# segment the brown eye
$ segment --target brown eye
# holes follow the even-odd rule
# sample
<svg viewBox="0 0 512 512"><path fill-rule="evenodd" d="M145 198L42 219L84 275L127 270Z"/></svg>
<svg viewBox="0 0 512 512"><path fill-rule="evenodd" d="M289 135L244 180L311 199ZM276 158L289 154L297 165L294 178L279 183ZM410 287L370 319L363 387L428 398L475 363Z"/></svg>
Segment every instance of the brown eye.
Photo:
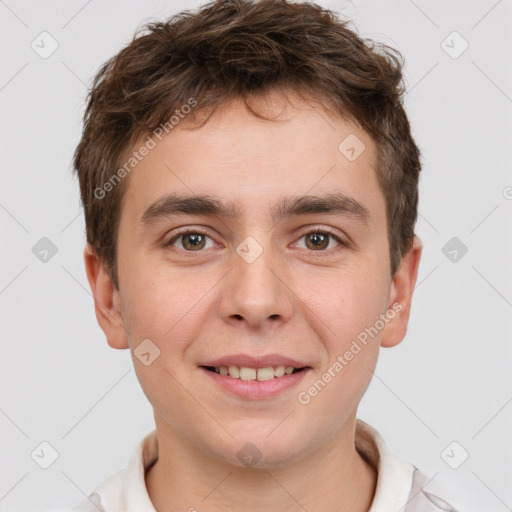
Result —
<svg viewBox="0 0 512 512"><path fill-rule="evenodd" d="M313 232L305 235L306 245L309 248L314 250L319 249L325 249L329 244L329 239L330 235L325 233L317 232Z"/></svg>
<svg viewBox="0 0 512 512"><path fill-rule="evenodd" d="M305 233L301 236L301 240L306 239L303 247L313 252L327 252L331 253L349 246L348 242L346 242L339 236L326 229L315 229L315 230ZM335 245L331 247L328 246L334 241Z"/></svg>
<svg viewBox="0 0 512 512"><path fill-rule="evenodd" d="M171 239L169 241L167 245L174 245L179 239L181 243L175 247L191 252L195 252L200 251L206 247L207 239L211 238L207 234L200 231L186 231L178 234Z"/></svg>
<svg viewBox="0 0 512 512"><path fill-rule="evenodd" d="M188 234L182 235L183 239L182 243L184 248L188 250L193 250L200 249L204 248L206 238L205 235L197 233Z"/></svg>

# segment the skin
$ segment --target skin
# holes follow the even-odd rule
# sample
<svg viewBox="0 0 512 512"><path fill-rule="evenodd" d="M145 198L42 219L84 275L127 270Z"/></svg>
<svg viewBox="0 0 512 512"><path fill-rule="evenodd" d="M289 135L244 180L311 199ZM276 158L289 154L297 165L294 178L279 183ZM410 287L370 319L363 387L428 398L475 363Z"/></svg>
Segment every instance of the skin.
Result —
<svg viewBox="0 0 512 512"><path fill-rule="evenodd" d="M175 128L131 172L121 213L118 241L119 290L115 289L104 268L88 245L84 252L87 275L95 300L95 314L111 348L130 349L139 382L153 407L159 445L159 459L146 475L147 490L156 510L245 511L368 511L374 495L377 475L354 448L356 409L371 379L381 347L394 347L405 337L422 248L418 237L391 278L384 197L378 186L375 171L375 147L370 137L355 124L329 114L324 109L296 98L290 103L276 95L257 100L258 111L277 117L279 121L258 120L238 100L224 106L202 127L194 130ZM259 354L278 353L306 362L311 368L298 386L267 400L245 400L222 391L198 367L199 362L234 353ZM161 219L144 230L139 220L149 204L169 192L208 194L224 201L237 200L242 214L234 219L188 214ZM286 195L317 195L339 191L363 204L371 215L367 224L342 215L308 214L284 219L275 224L268 211ZM306 406L298 402L297 393L308 389L350 346L354 338L398 302L402 310ZM305 234L313 228L328 228L351 242L347 248L329 237L329 244L316 249ZM168 244L179 228L203 228L209 233L205 247L195 251L183 236ZM355 133L367 149L352 163L337 148L347 135ZM250 235L264 248L262 254L250 265L236 253L236 247ZM160 349L160 356L146 367L132 353L144 339L149 339ZM255 444L262 456L254 468L245 468L236 455L247 442Z"/></svg>

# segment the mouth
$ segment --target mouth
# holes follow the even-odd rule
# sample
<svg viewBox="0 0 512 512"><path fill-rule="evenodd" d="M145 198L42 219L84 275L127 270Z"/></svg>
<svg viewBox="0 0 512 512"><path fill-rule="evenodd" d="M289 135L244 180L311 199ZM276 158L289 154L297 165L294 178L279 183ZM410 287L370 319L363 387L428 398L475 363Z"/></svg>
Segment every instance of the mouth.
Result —
<svg viewBox="0 0 512 512"><path fill-rule="evenodd" d="M205 375L209 383L213 384L214 388L231 397L235 396L239 399L252 401L269 400L279 396L288 391L288 393L299 384L313 368L309 366L302 366L300 362L284 358L279 360L288 364L276 364L277 361L259 360L245 358L245 362L237 361L248 366L233 365L234 361L217 361L210 364L199 365L198 369Z"/></svg>
<svg viewBox="0 0 512 512"><path fill-rule="evenodd" d="M294 374L305 370L310 367L296 367L283 365L259 367L249 367L232 365L226 366L208 366L204 365L200 367L217 374L235 379L246 381L266 381L283 378L284 376Z"/></svg>
<svg viewBox="0 0 512 512"><path fill-rule="evenodd" d="M288 357L283 354L271 353L257 355L240 353L236 354L226 355L214 360L199 361L198 368L208 380L209 385L213 384L214 389L221 391L229 396L236 396L245 400L260 400L269 399L285 393L298 385L313 368L303 360Z"/></svg>

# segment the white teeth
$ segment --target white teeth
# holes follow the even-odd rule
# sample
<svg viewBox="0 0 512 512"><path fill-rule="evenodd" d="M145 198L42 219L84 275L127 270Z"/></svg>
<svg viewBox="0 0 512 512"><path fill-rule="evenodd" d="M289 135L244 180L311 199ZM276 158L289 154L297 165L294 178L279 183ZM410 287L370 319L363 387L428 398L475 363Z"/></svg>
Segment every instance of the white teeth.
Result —
<svg viewBox="0 0 512 512"><path fill-rule="evenodd" d="M215 368L215 372L221 375L243 380L248 381L254 380L263 381L270 380L284 376L286 374L291 374L295 368L291 366L280 365L273 367L272 366L260 368L240 367L233 365L228 366L220 366Z"/></svg>
<svg viewBox="0 0 512 512"><path fill-rule="evenodd" d="M240 368L236 366L230 365L228 371L229 369L229 375L234 378L239 378L240 376Z"/></svg>
<svg viewBox="0 0 512 512"><path fill-rule="evenodd" d="M240 367L240 379L245 380L255 380L257 375L257 370L254 368Z"/></svg>
<svg viewBox="0 0 512 512"><path fill-rule="evenodd" d="M262 368L257 369L257 380L260 381L264 381L269 380L274 378L274 368L272 367L266 367Z"/></svg>
<svg viewBox="0 0 512 512"><path fill-rule="evenodd" d="M274 368L274 373L275 377L282 377L285 373L285 366L283 365L281 365Z"/></svg>

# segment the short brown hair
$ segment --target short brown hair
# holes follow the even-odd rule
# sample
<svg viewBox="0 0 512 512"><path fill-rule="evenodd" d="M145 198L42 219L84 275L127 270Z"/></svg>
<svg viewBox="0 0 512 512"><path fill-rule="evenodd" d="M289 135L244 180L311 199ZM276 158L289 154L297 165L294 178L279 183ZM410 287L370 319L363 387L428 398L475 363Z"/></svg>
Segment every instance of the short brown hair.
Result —
<svg viewBox="0 0 512 512"><path fill-rule="evenodd" d="M123 180L100 198L97 192L114 174L126 152L139 137L149 134L168 121L170 116L193 98L198 102L194 111L212 111L233 99L242 99L251 111L247 100L274 90L301 92L318 99L335 114L354 121L372 137L377 149L377 179L385 198L392 277L397 270L402 257L412 246L417 212L420 153L411 135L409 123L403 105L402 57L399 52L386 45L361 38L334 13L313 3L294 3L288 0L215 0L196 10L185 11L161 22L150 22L136 33L131 43L102 66L94 79L85 111L83 134L74 154L74 168L78 174L85 215L87 241L104 265L115 286L119 288L116 260L116 243L122 202L127 180Z"/></svg>

